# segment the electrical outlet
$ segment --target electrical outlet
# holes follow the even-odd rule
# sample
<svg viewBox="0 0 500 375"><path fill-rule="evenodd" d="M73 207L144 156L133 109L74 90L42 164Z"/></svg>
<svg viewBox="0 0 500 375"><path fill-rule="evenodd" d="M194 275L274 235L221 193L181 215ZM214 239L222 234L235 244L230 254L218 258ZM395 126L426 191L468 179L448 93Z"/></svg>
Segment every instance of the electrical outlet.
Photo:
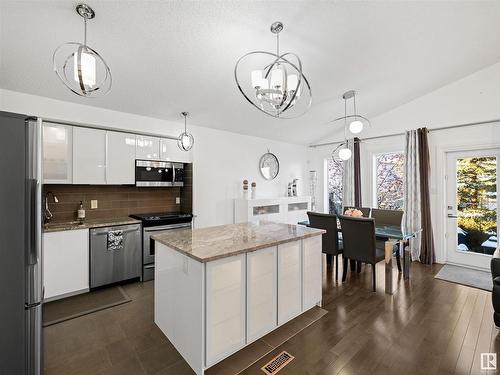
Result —
<svg viewBox="0 0 500 375"><path fill-rule="evenodd" d="M176 197L176 204L180 204L181 202L180 197Z"/></svg>
<svg viewBox="0 0 500 375"><path fill-rule="evenodd" d="M98 200L91 200L91 209L97 209L98 207Z"/></svg>

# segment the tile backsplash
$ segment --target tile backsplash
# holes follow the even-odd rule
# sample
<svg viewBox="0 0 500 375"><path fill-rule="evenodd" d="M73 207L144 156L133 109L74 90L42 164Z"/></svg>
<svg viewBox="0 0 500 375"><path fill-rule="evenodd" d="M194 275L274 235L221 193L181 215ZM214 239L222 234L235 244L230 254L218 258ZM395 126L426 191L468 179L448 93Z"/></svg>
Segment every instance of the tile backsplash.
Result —
<svg viewBox="0 0 500 375"><path fill-rule="evenodd" d="M43 198L45 198L45 193L49 191L55 194L60 202L54 203L51 196L49 196L49 208L53 215L52 222L62 222L75 220L79 202L82 201L85 209L87 219L109 218L122 217L138 213L163 212L176 212L191 213L192 201L192 181L187 180L184 187L150 188L120 185L60 185L54 184L44 185ZM91 200L97 200L98 208L91 209ZM181 198L181 204L176 204L176 197Z"/></svg>

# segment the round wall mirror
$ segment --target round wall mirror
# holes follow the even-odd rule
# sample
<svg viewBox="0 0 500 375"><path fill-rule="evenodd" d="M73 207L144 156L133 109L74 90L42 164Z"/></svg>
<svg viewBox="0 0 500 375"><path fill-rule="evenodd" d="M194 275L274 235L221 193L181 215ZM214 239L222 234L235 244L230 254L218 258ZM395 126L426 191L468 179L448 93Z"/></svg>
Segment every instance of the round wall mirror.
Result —
<svg viewBox="0 0 500 375"><path fill-rule="evenodd" d="M267 180L273 180L278 175L279 171L279 162L277 157L273 153L267 152L260 158L259 166L262 176Z"/></svg>

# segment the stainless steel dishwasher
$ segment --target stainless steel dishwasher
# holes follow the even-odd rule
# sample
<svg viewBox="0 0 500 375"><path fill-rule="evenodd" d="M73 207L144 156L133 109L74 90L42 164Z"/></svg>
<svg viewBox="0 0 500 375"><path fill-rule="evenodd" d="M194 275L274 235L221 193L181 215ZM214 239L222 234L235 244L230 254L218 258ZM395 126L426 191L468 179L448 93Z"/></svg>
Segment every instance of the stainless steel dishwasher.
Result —
<svg viewBox="0 0 500 375"><path fill-rule="evenodd" d="M108 227L94 228L90 230L90 287L92 288L140 277L142 272L141 224L133 224Z"/></svg>

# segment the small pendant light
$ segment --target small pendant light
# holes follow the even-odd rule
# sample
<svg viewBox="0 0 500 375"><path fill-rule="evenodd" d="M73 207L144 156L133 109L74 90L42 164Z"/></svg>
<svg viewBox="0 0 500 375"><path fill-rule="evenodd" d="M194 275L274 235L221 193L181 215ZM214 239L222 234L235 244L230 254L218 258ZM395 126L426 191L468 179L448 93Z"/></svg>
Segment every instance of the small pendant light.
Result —
<svg viewBox="0 0 500 375"><path fill-rule="evenodd" d="M184 151L188 151L192 148L194 143L194 139L193 135L187 132L187 116L190 114L187 112L181 112L181 116L185 117L184 118L185 129L184 130L179 136L177 142L179 148Z"/></svg>

